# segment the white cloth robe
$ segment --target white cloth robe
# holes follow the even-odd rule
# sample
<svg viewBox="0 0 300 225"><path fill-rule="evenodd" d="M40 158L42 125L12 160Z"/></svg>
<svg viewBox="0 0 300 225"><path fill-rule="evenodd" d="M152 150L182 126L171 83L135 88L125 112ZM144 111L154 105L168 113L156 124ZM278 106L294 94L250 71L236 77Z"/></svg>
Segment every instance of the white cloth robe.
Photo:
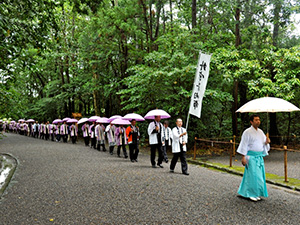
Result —
<svg viewBox="0 0 300 225"><path fill-rule="evenodd" d="M180 139L183 142L187 143L188 141L188 136L187 134L182 136L183 137L179 137L182 133L186 132L186 129L182 127L179 128L179 134L177 127L174 127L172 130L172 153L179 153L181 151L180 148ZM183 145L183 151L187 152L186 145L187 144Z"/></svg>
<svg viewBox="0 0 300 225"><path fill-rule="evenodd" d="M252 126L251 126L244 131L242 135L241 141L237 150L237 152L243 155L247 155L248 151L264 152L263 153L264 155L268 155L268 151L270 150L270 146L269 144L265 144L266 140L266 137L264 133L261 129L258 128L257 130Z"/></svg>
<svg viewBox="0 0 300 225"><path fill-rule="evenodd" d="M155 123L154 121L152 121L148 126L149 143L150 145L157 144L158 144L157 135L157 133L152 133L155 128ZM163 134L162 130L163 130L163 126L162 123L158 122L157 121L156 123L161 129L161 139L163 138Z"/></svg>
<svg viewBox="0 0 300 225"><path fill-rule="evenodd" d="M170 144L171 146L171 141L173 134L172 136L172 131L170 127L165 128L164 126L163 129L163 136L162 134L163 144L162 144L164 147L167 140L169 146ZM168 138L168 134L169 132L169 136ZM169 138L168 139L168 140L165 139Z"/></svg>

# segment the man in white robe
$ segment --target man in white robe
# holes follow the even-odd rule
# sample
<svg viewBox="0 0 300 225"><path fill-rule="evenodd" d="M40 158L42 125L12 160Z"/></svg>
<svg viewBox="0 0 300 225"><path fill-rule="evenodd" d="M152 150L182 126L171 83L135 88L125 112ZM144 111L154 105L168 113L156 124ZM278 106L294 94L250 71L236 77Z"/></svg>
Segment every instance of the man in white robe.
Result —
<svg viewBox="0 0 300 225"><path fill-rule="evenodd" d="M188 166L186 160L186 153L187 149L186 145L188 140L188 136L185 128L182 127L182 119L178 118L176 121L176 125L177 126L172 129L172 149L173 157L171 161L170 170L170 172L174 173L174 170L179 157L180 158L181 164L182 173L185 175L189 175L188 170Z"/></svg>
<svg viewBox="0 0 300 225"><path fill-rule="evenodd" d="M270 139L266 137L262 130L258 128L260 124L260 119L258 115L250 115L250 122L252 126L244 131L242 135L241 141L237 150L242 156L242 163L245 167L244 175L238 191L238 194L253 201L261 200L261 197L268 197L265 175L265 170L263 157L267 155L270 148L269 143L270 143Z"/></svg>

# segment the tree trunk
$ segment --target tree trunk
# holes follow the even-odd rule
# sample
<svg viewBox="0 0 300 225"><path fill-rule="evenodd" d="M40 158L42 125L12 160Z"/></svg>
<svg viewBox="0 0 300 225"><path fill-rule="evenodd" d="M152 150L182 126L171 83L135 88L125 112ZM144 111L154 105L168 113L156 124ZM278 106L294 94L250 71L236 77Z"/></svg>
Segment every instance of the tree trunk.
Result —
<svg viewBox="0 0 300 225"><path fill-rule="evenodd" d="M96 116L100 116L100 95L99 91L95 89L93 92L93 99L95 114ZM99 79L99 75L97 73L93 73L94 82L96 83Z"/></svg>
<svg viewBox="0 0 300 225"><path fill-rule="evenodd" d="M237 135L237 115L236 111L238 106L238 81L236 80L234 80L233 95L234 101L232 107L232 129L233 135Z"/></svg>
<svg viewBox="0 0 300 225"><path fill-rule="evenodd" d="M197 3L196 0L192 0L192 29L196 28L197 23L196 22L197 7Z"/></svg>

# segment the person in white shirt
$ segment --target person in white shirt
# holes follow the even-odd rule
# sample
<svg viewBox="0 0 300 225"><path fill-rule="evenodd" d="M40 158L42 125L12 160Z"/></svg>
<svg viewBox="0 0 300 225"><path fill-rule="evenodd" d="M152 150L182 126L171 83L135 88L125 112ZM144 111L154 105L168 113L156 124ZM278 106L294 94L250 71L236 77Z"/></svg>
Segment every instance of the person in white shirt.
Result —
<svg viewBox="0 0 300 225"><path fill-rule="evenodd" d="M162 148L161 150L162 144L162 132L163 126L160 122L161 118L160 116L155 116L155 120L149 124L148 128L149 142L151 150L151 154L150 158L151 162L153 168L156 168L156 164L155 159L156 151L157 149L158 155L158 160L157 165L161 168L163 168L162 163L163 159Z"/></svg>
<svg viewBox="0 0 300 225"><path fill-rule="evenodd" d="M163 139L162 142L162 148L163 158L166 163L168 163L167 151L170 146L171 148L172 131L170 127L169 128L169 123L168 121L164 121L163 133L162 138Z"/></svg>
<svg viewBox="0 0 300 225"><path fill-rule="evenodd" d="M268 194L266 185L265 170L263 157L267 155L270 148L269 143L270 143L270 139L266 137L262 130L258 128L260 124L260 119L258 115L251 115L250 118L251 127L245 130L242 135L241 141L237 150L242 156L242 163L245 167L244 173L242 181L238 190L238 194L255 202L262 199L260 197L268 197Z"/></svg>
<svg viewBox="0 0 300 225"><path fill-rule="evenodd" d="M186 153L187 149L186 145L188 140L188 136L185 128L182 127L183 121L182 123L182 119L178 118L176 121L176 125L177 126L172 129L173 140L172 138L172 147L173 159L172 157L170 168L170 172L174 173L174 170L179 157L180 158L181 164L182 173L185 175L189 175L188 170L188 166L186 160Z"/></svg>

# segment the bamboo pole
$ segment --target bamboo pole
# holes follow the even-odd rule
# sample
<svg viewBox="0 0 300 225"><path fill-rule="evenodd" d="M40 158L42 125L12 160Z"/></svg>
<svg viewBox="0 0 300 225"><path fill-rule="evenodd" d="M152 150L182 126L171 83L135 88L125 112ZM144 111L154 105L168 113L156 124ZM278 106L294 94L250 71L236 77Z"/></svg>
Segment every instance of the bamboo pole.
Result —
<svg viewBox="0 0 300 225"><path fill-rule="evenodd" d="M236 137L237 136L233 135L233 157L235 157L236 151Z"/></svg>
<svg viewBox="0 0 300 225"><path fill-rule="evenodd" d="M232 157L234 148L234 144L232 140L230 140L230 143L233 144L231 149L230 150L230 165L228 166L232 167Z"/></svg>
<svg viewBox="0 0 300 225"><path fill-rule="evenodd" d="M196 144L197 138L195 136L194 149L194 155L193 160L197 159L196 158Z"/></svg>
<svg viewBox="0 0 300 225"><path fill-rule="evenodd" d="M287 167L287 146L282 147L284 148L284 170L285 180L283 181L288 182Z"/></svg>

